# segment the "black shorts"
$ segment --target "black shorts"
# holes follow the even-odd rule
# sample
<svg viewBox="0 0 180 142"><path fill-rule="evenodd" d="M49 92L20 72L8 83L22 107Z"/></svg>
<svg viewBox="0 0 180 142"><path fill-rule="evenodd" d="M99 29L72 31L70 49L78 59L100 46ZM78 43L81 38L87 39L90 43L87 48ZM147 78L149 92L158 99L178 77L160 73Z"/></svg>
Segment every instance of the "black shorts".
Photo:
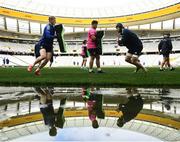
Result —
<svg viewBox="0 0 180 142"><path fill-rule="evenodd" d="M143 47L140 48L136 49L138 48L134 49L129 49L128 52L129 53L133 55L140 56L142 51Z"/></svg>
<svg viewBox="0 0 180 142"><path fill-rule="evenodd" d="M95 56L100 55L100 53L98 49L99 48L92 48L88 49L88 50L90 54L90 56Z"/></svg>
<svg viewBox="0 0 180 142"><path fill-rule="evenodd" d="M82 55L83 60L84 59L88 58L88 56L84 55Z"/></svg>
<svg viewBox="0 0 180 142"><path fill-rule="evenodd" d="M53 50L53 46L49 45L51 46L47 45L43 45L42 47L41 45L41 49L45 49L47 53L48 52L52 52Z"/></svg>
<svg viewBox="0 0 180 142"><path fill-rule="evenodd" d="M169 58L170 53L165 53L163 54L162 54L164 58Z"/></svg>

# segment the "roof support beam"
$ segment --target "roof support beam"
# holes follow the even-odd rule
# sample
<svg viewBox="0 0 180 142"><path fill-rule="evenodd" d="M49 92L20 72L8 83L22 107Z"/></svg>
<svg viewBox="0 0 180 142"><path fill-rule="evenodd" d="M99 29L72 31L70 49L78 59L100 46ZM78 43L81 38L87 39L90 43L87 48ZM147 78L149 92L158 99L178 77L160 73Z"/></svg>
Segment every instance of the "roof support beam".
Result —
<svg viewBox="0 0 180 142"><path fill-rule="evenodd" d="M7 30L7 24L6 17L2 18L4 19L4 29Z"/></svg>
<svg viewBox="0 0 180 142"><path fill-rule="evenodd" d="M17 18L17 32L19 32L19 20Z"/></svg>

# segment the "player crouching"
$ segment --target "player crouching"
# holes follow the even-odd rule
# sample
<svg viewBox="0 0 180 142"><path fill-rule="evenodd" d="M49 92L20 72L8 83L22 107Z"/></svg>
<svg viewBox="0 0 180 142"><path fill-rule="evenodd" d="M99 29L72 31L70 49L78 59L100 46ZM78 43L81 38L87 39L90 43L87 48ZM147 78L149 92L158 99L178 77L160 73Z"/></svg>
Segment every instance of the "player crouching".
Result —
<svg viewBox="0 0 180 142"><path fill-rule="evenodd" d="M38 43L37 45L38 45L40 49L39 53L40 51L40 56L36 59L34 63L27 68L28 72L31 72L33 68L36 64L40 64L35 71L35 75L40 75L40 70L48 63L52 56L53 50L53 41L55 37L56 39L54 26L56 23L56 18L54 16L50 16L49 19L49 25L48 23L44 29L44 31L42 37Z"/></svg>
<svg viewBox="0 0 180 142"><path fill-rule="evenodd" d="M147 69L143 67L139 60L140 59L138 59L141 54L142 48L143 50L143 45L141 41L136 34L129 30L124 28L124 26L120 23L119 22L116 26L116 28L119 34L118 41L118 45L121 46L127 46L125 47L129 50L128 51L126 55L125 61L131 64L136 66L136 68L135 72L136 72L140 69L141 69L145 72L147 72Z"/></svg>

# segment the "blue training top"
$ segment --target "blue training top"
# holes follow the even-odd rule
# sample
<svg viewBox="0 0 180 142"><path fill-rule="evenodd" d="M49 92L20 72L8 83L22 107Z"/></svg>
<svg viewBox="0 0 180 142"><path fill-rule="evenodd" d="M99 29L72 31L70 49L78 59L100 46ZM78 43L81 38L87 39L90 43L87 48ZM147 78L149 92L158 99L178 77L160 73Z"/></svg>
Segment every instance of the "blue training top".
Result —
<svg viewBox="0 0 180 142"><path fill-rule="evenodd" d="M53 25L51 24L47 24L44 29L43 34L39 42L40 45L43 46L47 46L52 47L53 45L53 41L55 37L55 30Z"/></svg>

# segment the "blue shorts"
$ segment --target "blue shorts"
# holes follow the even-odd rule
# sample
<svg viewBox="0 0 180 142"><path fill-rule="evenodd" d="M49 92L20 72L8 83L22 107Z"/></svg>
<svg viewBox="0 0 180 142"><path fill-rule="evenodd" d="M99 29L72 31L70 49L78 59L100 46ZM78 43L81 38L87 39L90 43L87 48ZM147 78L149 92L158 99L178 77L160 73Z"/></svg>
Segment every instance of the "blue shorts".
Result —
<svg viewBox="0 0 180 142"><path fill-rule="evenodd" d="M39 48L41 49L45 49L47 53L48 52L52 52L53 50L53 46L51 45L44 45Z"/></svg>
<svg viewBox="0 0 180 142"><path fill-rule="evenodd" d="M129 53L133 55L140 56L142 51L143 47L139 47L141 48L137 48L133 49L133 48L128 50L128 54Z"/></svg>

